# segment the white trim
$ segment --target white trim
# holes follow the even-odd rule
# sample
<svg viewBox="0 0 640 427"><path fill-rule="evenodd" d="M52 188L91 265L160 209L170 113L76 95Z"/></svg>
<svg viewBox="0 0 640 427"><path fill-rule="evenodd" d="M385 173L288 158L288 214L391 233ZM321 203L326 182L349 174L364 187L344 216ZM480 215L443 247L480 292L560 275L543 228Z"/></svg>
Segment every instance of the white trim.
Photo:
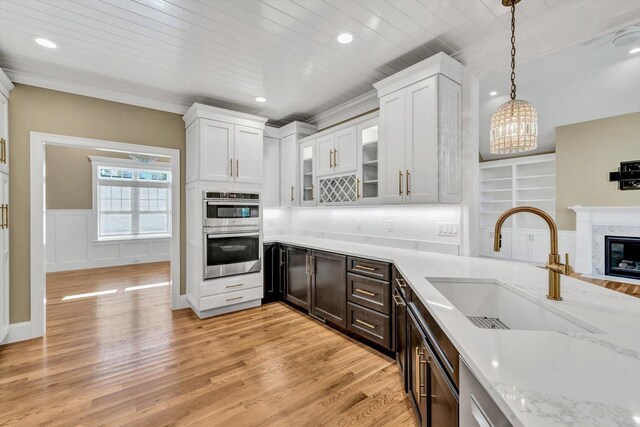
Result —
<svg viewBox="0 0 640 427"><path fill-rule="evenodd" d="M323 129L362 114L379 108L379 101L376 89L372 90L364 94L331 109L316 115L305 122L315 124L319 129Z"/></svg>
<svg viewBox="0 0 640 427"><path fill-rule="evenodd" d="M0 93L6 97L7 98L9 98L9 93L14 87L14 86L11 81L2 69L0 67Z"/></svg>
<svg viewBox="0 0 640 427"><path fill-rule="evenodd" d="M64 81L58 79L40 76L29 73L7 69L5 69L6 74L13 82L84 96L115 102L179 114L183 114L187 111L188 107L177 103L168 102L145 97L77 83Z"/></svg>
<svg viewBox="0 0 640 427"><path fill-rule="evenodd" d="M542 162L555 161L555 153L548 153L544 154L536 154L528 156L523 156L512 158L507 158L495 160L491 160L480 162L480 169L490 168L502 166L537 163Z"/></svg>
<svg viewBox="0 0 640 427"><path fill-rule="evenodd" d="M263 117L206 105L199 103L195 103L183 114L183 119L185 123L185 129L189 127L196 119L201 118L209 119L244 126L255 128L263 130L268 119Z"/></svg>
<svg viewBox="0 0 640 427"><path fill-rule="evenodd" d="M283 138L290 135L295 134L300 134L309 135L313 134L317 132L317 126L313 124L294 121L278 129L279 131L279 138Z"/></svg>
<svg viewBox="0 0 640 427"><path fill-rule="evenodd" d="M32 335L32 325L30 321L26 321L9 325L9 331L7 336L4 341L0 344L7 344L20 341L28 340L37 337Z"/></svg>
<svg viewBox="0 0 640 427"><path fill-rule="evenodd" d="M68 136L31 132L30 137L30 276L31 339L45 334L46 319L45 312L45 285L46 281L45 270L45 213L44 198L44 156L45 144L73 147L79 147L95 149L102 148L127 152L141 152L171 157L170 167L173 179L171 184L172 194L178 197L172 197L171 281L171 308L176 309L180 307L180 192L181 187L180 176L180 150L158 147Z"/></svg>
<svg viewBox="0 0 640 427"><path fill-rule="evenodd" d="M462 84L465 68L462 64L444 53L440 52L428 58L398 72L372 85L377 89L378 98L418 82L436 74L442 74L457 83Z"/></svg>
<svg viewBox="0 0 640 427"><path fill-rule="evenodd" d="M143 164L131 159L109 157L93 156L88 156L88 157L92 164L98 166L119 166L143 170L150 169L170 170L170 162L160 162L156 161Z"/></svg>

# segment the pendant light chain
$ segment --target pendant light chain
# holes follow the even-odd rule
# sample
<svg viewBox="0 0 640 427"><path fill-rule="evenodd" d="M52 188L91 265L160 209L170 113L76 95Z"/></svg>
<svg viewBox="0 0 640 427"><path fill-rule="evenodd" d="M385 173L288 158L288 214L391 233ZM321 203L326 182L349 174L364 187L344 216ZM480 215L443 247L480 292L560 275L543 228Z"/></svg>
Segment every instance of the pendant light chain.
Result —
<svg viewBox="0 0 640 427"><path fill-rule="evenodd" d="M515 1L512 1L511 8L511 46L512 44L511 53L511 92L510 96L512 100L516 99L515 69L515 57L516 53L515 40Z"/></svg>

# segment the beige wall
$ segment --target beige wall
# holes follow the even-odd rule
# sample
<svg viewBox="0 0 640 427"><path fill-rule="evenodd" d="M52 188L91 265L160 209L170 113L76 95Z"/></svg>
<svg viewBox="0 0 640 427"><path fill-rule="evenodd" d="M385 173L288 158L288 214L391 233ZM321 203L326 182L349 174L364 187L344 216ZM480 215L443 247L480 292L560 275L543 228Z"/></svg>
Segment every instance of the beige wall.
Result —
<svg viewBox="0 0 640 427"><path fill-rule="evenodd" d="M622 161L640 160L640 112L563 126L556 128L556 220L560 229L575 230L575 213L567 208L574 205L591 206L613 206L640 205L640 190L619 191L616 182L609 182L609 172L616 171Z"/></svg>
<svg viewBox="0 0 640 427"><path fill-rule="evenodd" d="M11 261L10 265L11 295L11 324L30 320L30 264L29 199L30 195L29 180L29 158L30 132L32 131L178 149L181 151L181 182L184 182L185 166L185 135L184 124L180 115L92 98L18 84L10 95L9 107L10 141L10 203L12 215L12 228L10 238ZM185 216L181 215L181 265L185 266ZM184 266L181 274L181 292L184 293L185 279ZM183 213L185 205L184 192L180 192L180 202Z"/></svg>
<svg viewBox="0 0 640 427"><path fill-rule="evenodd" d="M50 145L45 147L46 177L46 209L92 209L92 169L88 156L96 156L129 159L128 155L124 153L68 147ZM167 162L169 158L158 158L158 160Z"/></svg>

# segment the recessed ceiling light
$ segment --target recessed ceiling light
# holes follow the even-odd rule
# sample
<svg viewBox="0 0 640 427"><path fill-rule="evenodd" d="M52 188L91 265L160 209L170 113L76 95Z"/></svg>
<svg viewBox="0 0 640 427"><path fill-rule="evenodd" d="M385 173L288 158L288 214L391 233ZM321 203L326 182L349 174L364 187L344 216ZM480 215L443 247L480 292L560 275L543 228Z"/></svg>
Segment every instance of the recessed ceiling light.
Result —
<svg viewBox="0 0 640 427"><path fill-rule="evenodd" d="M634 54L640 52L640 47L636 47L638 48L634 48L630 50L629 49L629 54Z"/></svg>
<svg viewBox="0 0 640 427"><path fill-rule="evenodd" d="M491 96L495 96L499 93L496 91L492 91L488 94Z"/></svg>
<svg viewBox="0 0 640 427"><path fill-rule="evenodd" d="M52 41L48 39L39 37L34 37L33 40L35 43L41 46L46 48L53 49L57 48L57 44Z"/></svg>
<svg viewBox="0 0 640 427"><path fill-rule="evenodd" d="M266 102L266 98L264 97L258 96L260 97L256 97L255 100L257 102L262 103Z"/></svg>
<svg viewBox="0 0 640 427"><path fill-rule="evenodd" d="M338 34L336 38L339 43L342 44L348 44L352 42L354 38L353 34L352 34L348 32L342 32Z"/></svg>

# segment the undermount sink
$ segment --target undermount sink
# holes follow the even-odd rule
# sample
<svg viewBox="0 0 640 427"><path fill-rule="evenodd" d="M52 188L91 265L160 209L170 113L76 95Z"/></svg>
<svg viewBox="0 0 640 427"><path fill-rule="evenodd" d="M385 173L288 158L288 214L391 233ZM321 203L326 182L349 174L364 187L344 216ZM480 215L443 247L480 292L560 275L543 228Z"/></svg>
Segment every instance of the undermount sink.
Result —
<svg viewBox="0 0 640 427"><path fill-rule="evenodd" d="M491 279L443 278L426 278L430 283L454 306L476 326L480 328L569 332L585 332L589 333L600 332L597 328L581 320L548 305L553 304L562 304L562 302L547 303L538 300L517 289L498 280Z"/></svg>

